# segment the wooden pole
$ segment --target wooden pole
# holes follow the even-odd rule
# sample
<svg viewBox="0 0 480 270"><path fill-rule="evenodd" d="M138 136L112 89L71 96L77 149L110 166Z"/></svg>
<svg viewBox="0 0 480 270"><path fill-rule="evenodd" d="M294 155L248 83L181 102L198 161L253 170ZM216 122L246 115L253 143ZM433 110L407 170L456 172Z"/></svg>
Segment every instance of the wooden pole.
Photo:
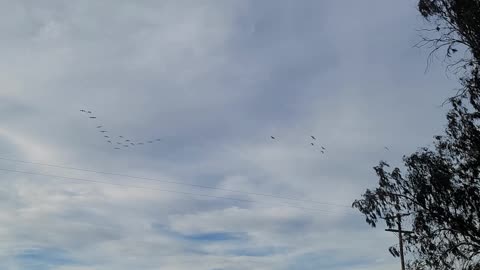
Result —
<svg viewBox="0 0 480 270"><path fill-rule="evenodd" d="M405 234L414 233L411 231L403 231L401 225L401 216L399 213L397 216L397 229L386 229L385 231L398 233L399 241L400 256L401 264L401 270L405 270L404 252L403 239L403 234Z"/></svg>
<svg viewBox="0 0 480 270"><path fill-rule="evenodd" d="M400 255L401 263L401 270L405 270L404 254L403 245L402 231L401 224L401 217L402 216L398 215L398 219L397 223L398 225L399 241Z"/></svg>

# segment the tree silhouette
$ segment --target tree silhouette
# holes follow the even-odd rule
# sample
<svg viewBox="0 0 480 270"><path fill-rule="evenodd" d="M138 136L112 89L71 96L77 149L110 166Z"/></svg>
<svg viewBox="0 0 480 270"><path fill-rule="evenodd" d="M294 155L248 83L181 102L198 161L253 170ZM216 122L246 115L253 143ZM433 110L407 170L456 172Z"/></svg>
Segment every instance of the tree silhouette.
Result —
<svg viewBox="0 0 480 270"><path fill-rule="evenodd" d="M374 227L382 220L390 228L395 227L395 218L398 214L409 215L413 233L405 237L406 250L409 255L409 269L480 269L480 81L479 70L480 48L480 0L420 0L418 6L420 14L435 27L427 30L423 40L423 45L431 46L433 54L445 48L445 58L454 58L459 46L465 48L466 53L452 61L452 65L463 68L464 72L460 76L461 90L448 100L452 107L447 114L447 125L444 136L435 136L433 149L424 148L403 158L405 169L404 173L398 168L390 169L388 164L382 161L374 168L379 179L379 186L372 190L368 189L361 198L352 205L366 216L366 222ZM394 256L399 256L395 246L389 249Z"/></svg>

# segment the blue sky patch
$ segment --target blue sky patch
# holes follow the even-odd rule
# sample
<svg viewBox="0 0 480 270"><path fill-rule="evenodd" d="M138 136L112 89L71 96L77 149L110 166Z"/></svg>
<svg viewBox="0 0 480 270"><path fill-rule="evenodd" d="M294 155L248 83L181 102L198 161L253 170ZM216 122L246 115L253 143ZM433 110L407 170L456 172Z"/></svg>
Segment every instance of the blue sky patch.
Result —
<svg viewBox="0 0 480 270"><path fill-rule="evenodd" d="M258 248L249 248L237 249L229 251L228 254L236 256L257 257L261 257L270 256L275 254L282 253L286 252L288 250L286 248L276 247L260 247Z"/></svg>
<svg viewBox="0 0 480 270"><path fill-rule="evenodd" d="M213 232L211 233L193 234L184 236L185 239L193 241L211 242L222 241L229 241L242 240L246 237L242 234L237 233L221 232Z"/></svg>
<svg viewBox="0 0 480 270"><path fill-rule="evenodd" d="M200 242L212 242L235 241L241 241L247 239L246 233L236 232L211 232L192 234L184 234L171 230L168 226L161 224L153 224L152 226L155 230L161 234L167 235L173 237L189 241Z"/></svg>
<svg viewBox="0 0 480 270"><path fill-rule="evenodd" d="M36 270L51 269L52 267L64 265L71 265L76 263L68 254L66 251L60 249L52 248L40 248L36 249L28 249L16 255L15 257L17 261L20 265L26 269L34 269Z"/></svg>

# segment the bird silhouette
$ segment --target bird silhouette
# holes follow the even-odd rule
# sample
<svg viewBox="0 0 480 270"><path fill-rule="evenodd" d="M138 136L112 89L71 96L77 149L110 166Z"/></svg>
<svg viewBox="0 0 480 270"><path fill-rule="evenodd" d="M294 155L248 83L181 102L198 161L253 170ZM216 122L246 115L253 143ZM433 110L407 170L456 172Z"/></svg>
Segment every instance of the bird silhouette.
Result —
<svg viewBox="0 0 480 270"><path fill-rule="evenodd" d="M314 143L311 143L312 146L314 146Z"/></svg>
<svg viewBox="0 0 480 270"><path fill-rule="evenodd" d="M82 109L82 110L79 111L81 112L86 112L86 111Z"/></svg>
<svg viewBox="0 0 480 270"><path fill-rule="evenodd" d="M314 140L316 140L316 136L315 138L312 134L311 138Z"/></svg>
<svg viewBox="0 0 480 270"><path fill-rule="evenodd" d="M384 148L389 151L390 149L389 148L385 146Z"/></svg>
<svg viewBox="0 0 480 270"><path fill-rule="evenodd" d="M128 139L124 140L127 142L130 142L130 140Z"/></svg>
<svg viewBox="0 0 480 270"><path fill-rule="evenodd" d="M133 143L129 143L133 146L136 144Z"/></svg>
<svg viewBox="0 0 480 270"><path fill-rule="evenodd" d="M103 133L106 133L108 131L103 130L99 132Z"/></svg>
<svg viewBox="0 0 480 270"><path fill-rule="evenodd" d="M106 135L103 137L108 138L110 137Z"/></svg>
<svg viewBox="0 0 480 270"><path fill-rule="evenodd" d="M91 116L93 117L88 117L91 119L96 119L98 117Z"/></svg>
<svg viewBox="0 0 480 270"><path fill-rule="evenodd" d="M322 149L321 152L323 155L325 153Z"/></svg>
<svg viewBox="0 0 480 270"><path fill-rule="evenodd" d="M87 111L88 115L89 114L93 113L91 111Z"/></svg>
<svg viewBox="0 0 480 270"><path fill-rule="evenodd" d="M123 138L123 136L118 136L121 138Z"/></svg>
<svg viewBox="0 0 480 270"><path fill-rule="evenodd" d="M277 139L273 136L270 136L272 140L273 139Z"/></svg>
<svg viewBox="0 0 480 270"><path fill-rule="evenodd" d="M111 143L113 143L109 140L106 142Z"/></svg>
<svg viewBox="0 0 480 270"><path fill-rule="evenodd" d="M325 150L326 150L325 147L321 146L322 149Z"/></svg>

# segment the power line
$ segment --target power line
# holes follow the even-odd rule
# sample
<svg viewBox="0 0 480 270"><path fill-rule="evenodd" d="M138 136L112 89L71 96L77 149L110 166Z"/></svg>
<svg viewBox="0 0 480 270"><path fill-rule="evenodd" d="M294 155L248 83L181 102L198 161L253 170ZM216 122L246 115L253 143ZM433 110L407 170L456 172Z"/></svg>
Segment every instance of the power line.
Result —
<svg viewBox="0 0 480 270"><path fill-rule="evenodd" d="M164 192L180 194L185 195L205 197L219 199L235 201L239 202L258 203L268 204L273 205L282 205L294 208L310 211L338 214L339 212L318 209L299 206L286 203L272 203L261 201L252 200L246 199L233 198L221 196L202 194L193 193L173 190L163 189L152 187L141 186L120 184L88 179L56 175L48 174L26 171L22 171L10 169L0 168L0 171L3 171L17 173L56 178L76 181L80 181L93 183L110 185L131 188L151 190L155 190Z"/></svg>
<svg viewBox="0 0 480 270"><path fill-rule="evenodd" d="M60 165L29 161L0 157L0 160L28 164L38 165L51 167L64 169L94 173L108 175L124 177L133 179L137 179L151 181L161 182L180 185L189 186L199 188L224 191L251 195L258 196L268 197L286 200L319 204L339 207L343 207L351 209L351 206L344 205L325 202L321 202L312 200L295 198L284 196L271 194L252 192L243 191L209 186L196 184L192 184L184 182L171 180L167 180L155 178L142 177L110 172L106 172L80 168Z"/></svg>

